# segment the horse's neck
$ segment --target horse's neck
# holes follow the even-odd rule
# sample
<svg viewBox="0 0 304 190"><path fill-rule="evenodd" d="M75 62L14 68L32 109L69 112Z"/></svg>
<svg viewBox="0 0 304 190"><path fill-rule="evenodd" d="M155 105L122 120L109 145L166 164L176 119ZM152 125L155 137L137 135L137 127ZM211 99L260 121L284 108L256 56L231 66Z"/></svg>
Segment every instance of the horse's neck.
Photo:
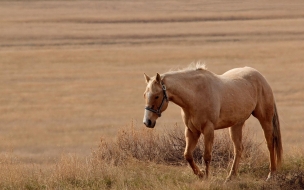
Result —
<svg viewBox="0 0 304 190"><path fill-rule="evenodd" d="M197 85L194 76L188 75L190 74L186 75L183 73L180 73L176 74L172 74L168 75L165 77L167 89L170 101L171 101L179 106L184 109L188 109L193 106L193 98L195 98L195 92L196 86L194 85Z"/></svg>

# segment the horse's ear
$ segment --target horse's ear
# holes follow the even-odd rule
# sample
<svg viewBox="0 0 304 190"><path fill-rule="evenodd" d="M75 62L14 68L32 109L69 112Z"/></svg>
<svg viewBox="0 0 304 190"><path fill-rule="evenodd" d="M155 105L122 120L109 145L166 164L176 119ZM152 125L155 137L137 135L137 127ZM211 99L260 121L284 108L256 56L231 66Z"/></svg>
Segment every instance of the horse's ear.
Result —
<svg viewBox="0 0 304 190"><path fill-rule="evenodd" d="M150 80L150 77L148 76L144 73L144 76L147 84Z"/></svg>
<svg viewBox="0 0 304 190"><path fill-rule="evenodd" d="M159 74L160 73L157 73L156 78L156 82L160 83L161 82L161 78Z"/></svg>

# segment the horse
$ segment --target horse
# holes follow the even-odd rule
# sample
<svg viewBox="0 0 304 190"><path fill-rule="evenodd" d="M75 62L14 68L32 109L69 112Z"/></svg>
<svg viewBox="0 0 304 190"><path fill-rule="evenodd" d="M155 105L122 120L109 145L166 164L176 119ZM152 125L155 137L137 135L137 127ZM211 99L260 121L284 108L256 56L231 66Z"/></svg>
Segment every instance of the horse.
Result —
<svg viewBox="0 0 304 190"><path fill-rule="evenodd" d="M255 69L250 67L236 68L230 70L221 75L218 75L208 70L204 64L197 64L181 70L167 72L161 75L157 73L155 77L150 77L144 73L144 77L147 85L144 94L145 104L146 104L143 121L146 127L151 128L155 127L156 121L167 108L170 101L181 107L181 113L183 121L185 125L185 137L186 145L184 153L184 157L191 167L195 175L201 178L209 176L209 169L214 138L214 131L220 129L229 128L229 132L234 146L234 156L233 163L226 181L228 181L235 177L237 173L242 152L244 148L242 144L242 131L245 121L252 115L257 118L263 130L269 152L270 170L266 180L273 178L278 167L280 167L283 153L279 119L272 89L261 73ZM204 136L204 152L203 157L205 164L205 175L195 163L192 155L201 134Z"/></svg>

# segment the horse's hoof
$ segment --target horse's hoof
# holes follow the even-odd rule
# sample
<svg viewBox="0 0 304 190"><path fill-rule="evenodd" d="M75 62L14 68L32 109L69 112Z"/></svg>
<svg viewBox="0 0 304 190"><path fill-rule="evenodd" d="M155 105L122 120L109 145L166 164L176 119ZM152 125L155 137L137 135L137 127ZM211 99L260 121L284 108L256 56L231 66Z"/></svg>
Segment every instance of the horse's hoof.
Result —
<svg viewBox="0 0 304 190"><path fill-rule="evenodd" d="M239 178L237 176L236 174L231 174L226 178L225 183L226 183Z"/></svg>
<svg viewBox="0 0 304 190"><path fill-rule="evenodd" d="M231 177L227 177L225 181L223 182L226 183L227 183L231 181Z"/></svg>
<svg viewBox="0 0 304 190"><path fill-rule="evenodd" d="M205 176L204 171L202 171L202 170L198 172L197 175L199 178L200 179L204 179Z"/></svg>
<svg viewBox="0 0 304 190"><path fill-rule="evenodd" d="M268 175L266 180L264 181L268 182L272 180L274 178L270 175Z"/></svg>
<svg viewBox="0 0 304 190"><path fill-rule="evenodd" d="M274 172L270 172L267 177L266 182L270 181L274 179L275 173Z"/></svg>
<svg viewBox="0 0 304 190"><path fill-rule="evenodd" d="M201 179L204 179L204 174L201 172L196 175Z"/></svg>

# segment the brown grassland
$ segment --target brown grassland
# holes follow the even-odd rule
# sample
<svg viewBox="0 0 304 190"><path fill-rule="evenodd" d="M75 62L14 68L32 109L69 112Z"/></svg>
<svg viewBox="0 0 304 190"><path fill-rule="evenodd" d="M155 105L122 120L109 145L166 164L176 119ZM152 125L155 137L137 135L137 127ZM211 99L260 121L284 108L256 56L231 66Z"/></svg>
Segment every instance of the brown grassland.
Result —
<svg viewBox="0 0 304 190"><path fill-rule="evenodd" d="M222 0L210 1L203 0L179 1L40 1L36 0L4 1L0 0L0 189L304 189L304 84L303 80L304 64L304 4L303 0L283 1L226 1ZM254 118L250 118L246 124L244 145L246 149L241 162L240 175L237 179L224 185L224 181L232 162L232 145L226 130L216 132L212 166L212 175L209 180L201 180L194 176L182 157L184 143L182 131L183 127L179 108L171 103L154 130L146 129L141 122L144 110L143 94L145 87L143 71L152 76L173 69L183 68L196 61L203 61L211 72L219 74L236 67L250 66L259 70L272 86L277 103L281 124L281 129L284 152L284 162L278 173L277 178L270 182L265 182L268 171L268 159L264 139L260 125ZM203 147L201 141L195 153L196 160L204 167L200 160Z"/></svg>

